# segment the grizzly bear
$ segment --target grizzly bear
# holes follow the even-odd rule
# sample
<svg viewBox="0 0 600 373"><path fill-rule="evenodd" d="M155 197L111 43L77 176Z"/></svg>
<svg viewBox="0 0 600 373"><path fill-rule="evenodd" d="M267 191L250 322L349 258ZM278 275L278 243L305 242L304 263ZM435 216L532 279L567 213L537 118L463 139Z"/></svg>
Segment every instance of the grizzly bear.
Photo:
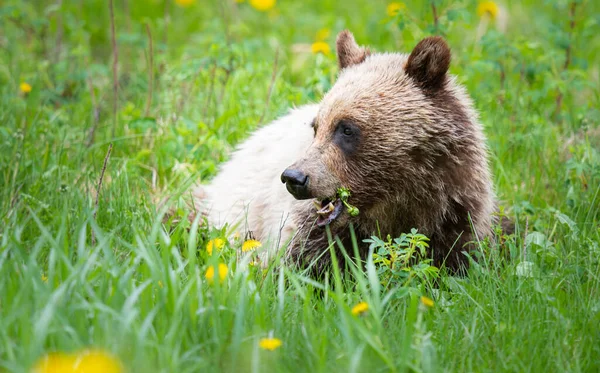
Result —
<svg viewBox="0 0 600 373"><path fill-rule="evenodd" d="M251 233L255 238L263 242L262 260L268 261L280 247L286 247L285 259L303 265L313 264L317 271L327 268L330 262L327 226L333 237L337 236L348 251L352 248L350 226L354 229L362 258L368 254L368 246L362 241L374 234L397 236L415 227L430 238L430 252L435 264L457 271L469 263L464 251L469 252L477 240L491 238L496 202L489 168L486 141L471 100L465 91L448 72L451 56L450 48L441 37L428 37L418 43L409 55L397 53L375 53L358 45L350 31L342 31L337 38L337 54L340 70L338 80L318 105L305 106L258 130L238 148L211 183L194 189L195 203L214 226L230 225L230 232ZM347 201L341 201L339 188L345 188L351 193Z"/></svg>

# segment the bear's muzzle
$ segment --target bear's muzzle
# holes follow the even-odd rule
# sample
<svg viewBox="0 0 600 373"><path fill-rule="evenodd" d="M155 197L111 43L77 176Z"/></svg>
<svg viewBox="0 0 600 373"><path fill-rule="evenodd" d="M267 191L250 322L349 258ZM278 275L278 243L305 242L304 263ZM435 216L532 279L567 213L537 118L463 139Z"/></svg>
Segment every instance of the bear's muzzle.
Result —
<svg viewBox="0 0 600 373"><path fill-rule="evenodd" d="M281 178L282 183L285 183L288 191L291 194L298 200L308 199L312 197L309 191L308 185L309 183L309 177L304 173L296 169L292 169L288 168L282 173Z"/></svg>

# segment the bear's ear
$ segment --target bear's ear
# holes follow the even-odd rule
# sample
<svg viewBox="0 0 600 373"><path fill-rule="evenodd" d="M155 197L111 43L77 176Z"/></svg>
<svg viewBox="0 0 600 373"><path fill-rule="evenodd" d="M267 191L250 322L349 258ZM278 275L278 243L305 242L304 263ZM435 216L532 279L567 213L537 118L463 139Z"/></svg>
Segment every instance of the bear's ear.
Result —
<svg viewBox="0 0 600 373"><path fill-rule="evenodd" d="M408 59L405 68L406 73L415 81L418 86L427 91L433 91L441 87L445 81L450 62L451 56L450 49L444 39L438 36L428 37L419 42L413 50Z"/></svg>
<svg viewBox="0 0 600 373"><path fill-rule="evenodd" d="M336 42L337 57L340 68L345 68L354 65L362 63L370 53L370 52L367 48L361 47L357 44L352 33L348 30L344 30L338 34Z"/></svg>

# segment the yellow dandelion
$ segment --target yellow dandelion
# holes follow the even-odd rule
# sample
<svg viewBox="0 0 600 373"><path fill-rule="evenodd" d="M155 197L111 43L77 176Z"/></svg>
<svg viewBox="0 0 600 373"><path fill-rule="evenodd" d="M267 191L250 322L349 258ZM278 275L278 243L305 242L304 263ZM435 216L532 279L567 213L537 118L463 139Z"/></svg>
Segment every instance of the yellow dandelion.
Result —
<svg viewBox="0 0 600 373"><path fill-rule="evenodd" d="M32 86L26 82L22 82L19 87L21 92L25 94L27 94L31 92L32 90Z"/></svg>
<svg viewBox="0 0 600 373"><path fill-rule="evenodd" d="M393 2L388 4L386 8L386 12L389 17L394 17L407 7L406 6L405 4L401 2Z"/></svg>
<svg viewBox="0 0 600 373"><path fill-rule="evenodd" d="M124 370L120 361L110 354L99 350L85 350L76 354L52 353L45 356L37 362L33 369L32 373L122 373Z"/></svg>
<svg viewBox="0 0 600 373"><path fill-rule="evenodd" d="M262 338L259 342L259 347L265 350L273 351L274 350L278 348L282 345L282 341L280 339L276 338Z"/></svg>
<svg viewBox="0 0 600 373"><path fill-rule="evenodd" d="M425 306L429 308L433 307L434 305L434 301L430 298L426 296L421 296L420 299L421 303Z"/></svg>
<svg viewBox="0 0 600 373"><path fill-rule="evenodd" d="M249 0L250 5L256 9L256 10L264 12L269 10L273 8L276 4L276 0Z"/></svg>
<svg viewBox="0 0 600 373"><path fill-rule="evenodd" d="M76 361L76 356L70 354L58 353L51 353L41 358L32 369L32 373L64 373L75 372L74 368Z"/></svg>
<svg viewBox="0 0 600 373"><path fill-rule="evenodd" d="M189 7L195 3L197 1L195 0L175 0L175 2L178 6L183 7Z"/></svg>
<svg viewBox="0 0 600 373"><path fill-rule="evenodd" d="M120 361L110 354L106 352L98 350L86 350L78 354L77 361L74 372L79 373L122 373L124 370Z"/></svg>
<svg viewBox="0 0 600 373"><path fill-rule="evenodd" d="M330 37L331 32L330 29L326 28L323 28L316 33L316 38L315 36L316 41L323 41Z"/></svg>
<svg viewBox="0 0 600 373"><path fill-rule="evenodd" d="M48 277L44 274L41 275L41 280L45 283L47 283L48 279Z"/></svg>
<svg viewBox="0 0 600 373"><path fill-rule="evenodd" d="M215 239L209 241L206 246L206 249L209 255L212 255L213 251L214 247L215 248L220 251L225 245L225 241L223 239L219 238L215 238Z"/></svg>
<svg viewBox="0 0 600 373"><path fill-rule="evenodd" d="M261 247L262 245L260 241L252 239L249 239L244 242L242 246L242 250L243 252L247 252Z"/></svg>
<svg viewBox="0 0 600 373"><path fill-rule="evenodd" d="M320 41L316 41L318 42L313 43L311 47L311 50L313 54L321 53L325 55L329 55L331 53L331 49L327 43Z"/></svg>
<svg viewBox="0 0 600 373"><path fill-rule="evenodd" d="M368 304L365 302L361 302L359 303L353 307L351 311L353 315L358 315L363 314L367 312L369 308Z"/></svg>
<svg viewBox="0 0 600 373"><path fill-rule="evenodd" d="M222 263L218 263L218 275L221 283L222 282L224 281L226 277L228 272L228 266ZM214 266L210 266L207 270L205 274L205 278L209 281L208 282L212 284L214 282L215 270Z"/></svg>
<svg viewBox="0 0 600 373"><path fill-rule="evenodd" d="M205 277L211 284L213 282L215 270L214 272L214 266L211 266L206 270Z"/></svg>
<svg viewBox="0 0 600 373"><path fill-rule="evenodd" d="M491 18L492 20L496 18L499 12L499 6L495 3L492 1L483 1L478 4L477 11L478 16L481 17L487 16Z"/></svg>

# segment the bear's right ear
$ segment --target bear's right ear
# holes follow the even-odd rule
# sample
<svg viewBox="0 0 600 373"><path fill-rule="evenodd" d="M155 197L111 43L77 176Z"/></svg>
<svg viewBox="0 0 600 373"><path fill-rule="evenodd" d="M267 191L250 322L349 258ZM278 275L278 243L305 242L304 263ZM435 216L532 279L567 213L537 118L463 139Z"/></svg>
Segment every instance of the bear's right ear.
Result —
<svg viewBox="0 0 600 373"><path fill-rule="evenodd" d="M450 62L451 56L450 48L442 37L436 36L424 38L420 43L418 43L411 53L407 61L405 68L407 75L411 77L420 88L427 91L434 91L441 87L445 81Z"/></svg>
<svg viewBox="0 0 600 373"><path fill-rule="evenodd" d="M370 53L370 52L367 48L361 47L357 44L352 33L348 30L344 30L337 35L336 46L338 62L341 69L354 65L362 63Z"/></svg>

